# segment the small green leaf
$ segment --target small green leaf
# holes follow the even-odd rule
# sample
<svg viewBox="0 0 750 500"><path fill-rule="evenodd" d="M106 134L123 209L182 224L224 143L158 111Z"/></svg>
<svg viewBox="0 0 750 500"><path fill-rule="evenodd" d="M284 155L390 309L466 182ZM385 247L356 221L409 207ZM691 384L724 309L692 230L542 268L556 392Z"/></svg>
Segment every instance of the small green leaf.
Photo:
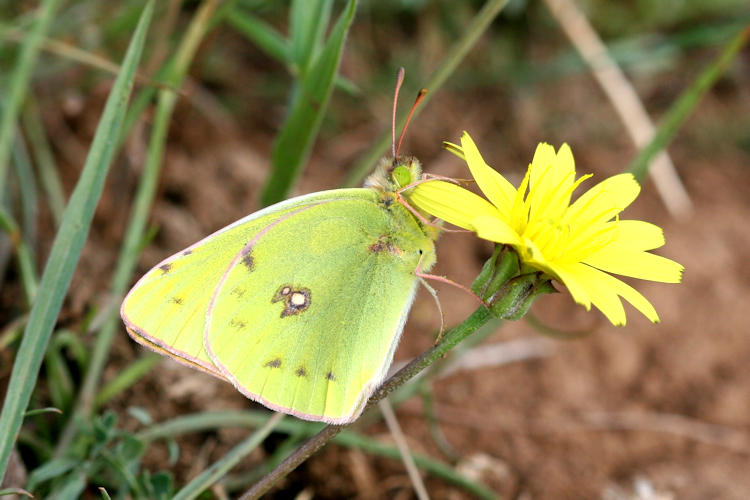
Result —
<svg viewBox="0 0 750 500"><path fill-rule="evenodd" d="M43 408L32 410L26 411L24 415L26 417L33 416L45 413L55 413L60 414L64 413L58 408L52 407Z"/></svg>
<svg viewBox="0 0 750 500"><path fill-rule="evenodd" d="M126 435L116 448L116 453L122 462L127 466L131 466L139 460L145 450L145 443L131 435Z"/></svg>
<svg viewBox="0 0 750 500"><path fill-rule="evenodd" d="M178 443L174 439L170 439L167 441L168 455L168 464L172 465L176 464L180 454L180 449Z"/></svg>
<svg viewBox="0 0 750 500"><path fill-rule="evenodd" d="M158 472L150 477L150 488L154 498L158 500L173 498L174 493L174 483L171 475L165 472Z"/></svg>
<svg viewBox="0 0 750 500"><path fill-rule="evenodd" d="M151 425L154 421L152 417L145 408L134 406L132 406L127 408L127 413L134 418L139 421L140 424L145 425Z"/></svg>

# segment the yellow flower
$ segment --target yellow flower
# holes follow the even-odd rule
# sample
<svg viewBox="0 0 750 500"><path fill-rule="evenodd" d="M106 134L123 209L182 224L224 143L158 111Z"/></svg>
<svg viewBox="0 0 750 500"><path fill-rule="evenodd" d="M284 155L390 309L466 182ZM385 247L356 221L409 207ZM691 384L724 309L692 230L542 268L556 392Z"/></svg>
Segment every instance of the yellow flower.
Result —
<svg viewBox="0 0 750 500"><path fill-rule="evenodd" d="M418 184L408 194L410 202L420 209L447 222L474 232L481 238L513 246L524 264L549 274L567 287L575 301L589 309L592 303L615 325L625 325L626 317L620 296L654 322L659 320L656 310L645 297L630 286L608 273L661 282L679 283L684 269L678 262L647 252L665 244L663 233L658 226L639 220L620 220L618 214L634 201L641 188L631 174L620 174L604 180L590 189L571 204L571 194L590 174L575 180L575 167L571 149L564 143L557 152L548 144L539 144L526 174L518 189L485 162L470 136L464 131L460 145L448 144L449 150L465 159L474 178L487 200L450 182L431 180Z"/></svg>

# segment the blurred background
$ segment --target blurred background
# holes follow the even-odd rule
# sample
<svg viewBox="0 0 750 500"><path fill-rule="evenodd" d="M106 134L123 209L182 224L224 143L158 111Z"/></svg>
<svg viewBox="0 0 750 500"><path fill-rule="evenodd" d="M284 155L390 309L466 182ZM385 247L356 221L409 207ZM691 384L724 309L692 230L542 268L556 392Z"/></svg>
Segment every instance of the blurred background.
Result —
<svg viewBox="0 0 750 500"><path fill-rule="evenodd" d="M146 229L127 285L165 257L266 204L294 195L359 183L390 145L392 95L398 66L407 70L398 114L404 115L420 87L428 87L429 97L408 129L402 152L417 156L428 173L460 178L469 176L464 164L441 147L468 130L489 164L518 184L539 141L572 146L579 175L594 173L594 182L632 167L640 149L631 137L650 137L648 115L665 140L677 176L644 180L642 195L624 214L664 227L667 245L657 252L686 266L683 284L633 283L654 304L663 321L655 326L629 308L627 327L612 327L598 311L585 312L565 292L537 299L528 318L487 327L445 360L443 369L417 383L393 403L411 451L443 464L478 490L431 468L421 472L433 498L470 498L490 491L505 498L742 499L750 497L750 339L745 301L750 297L750 54L739 34L748 30L750 7L745 0L525 1L394 0L347 2L197 1L157 1L131 101L142 107L130 115L37 380L30 408L55 407L64 411L27 417L4 484L26 488L30 477L42 498L84 475L80 496L99 499L98 485L115 494L139 496L121 470L143 479L145 471L181 486L221 457L249 432L247 426L217 426L143 443L140 432L159 422L198 412L259 409L227 384L168 360L145 355L118 324L95 382L98 391L81 424L71 424L101 326L115 314L119 296L112 282L139 185L150 161L157 165L153 202L145 205ZM76 185L113 82L145 2L88 0L48 2L0 0L0 111L13 108L12 82L40 11L54 9L9 128L9 155L0 180L4 210L19 226L40 275L56 233L63 205ZM332 443L291 474L273 492L284 498L411 498L415 493L401 460L361 444ZM0 241L0 392L4 397L29 308L10 230L4 228ZM235 498L272 463L305 439L303 434L277 431L202 498ZM469 234L446 234L439 240L437 273L469 286L493 248ZM422 352L432 344L440 320L430 294L420 291L395 359L398 364ZM67 453L83 461L97 458L96 431L108 428L102 447L130 460L125 468L64 469L44 477L34 470ZM456 289L436 284L449 326L460 322L476 308L473 299ZM617 65L629 83L605 93L582 53L592 49L599 68ZM351 430L394 451L393 436L373 411ZM154 140L164 93L177 97L165 131ZM319 65L330 58L329 84L310 83ZM349 11L349 36L330 44ZM636 96L648 114L640 115L629 97ZM626 127L617 109L636 115ZM175 74L182 53L187 76Z"/></svg>

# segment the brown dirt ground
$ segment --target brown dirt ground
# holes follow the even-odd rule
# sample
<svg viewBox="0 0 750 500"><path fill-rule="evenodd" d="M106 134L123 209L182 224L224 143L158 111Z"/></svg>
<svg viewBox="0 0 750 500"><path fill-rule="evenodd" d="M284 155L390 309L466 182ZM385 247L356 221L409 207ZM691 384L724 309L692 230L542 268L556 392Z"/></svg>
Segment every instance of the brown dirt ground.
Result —
<svg viewBox="0 0 750 500"><path fill-rule="evenodd" d="M668 245L659 252L686 265L683 285L635 284L655 305L663 321L653 326L630 308L627 327L612 328L598 312L585 313L565 292L540 299L532 310L543 322L563 331L591 330L581 339L555 342L549 356L464 371L433 382L439 425L459 457L458 464L507 498L636 498L634 489L650 485L656 493L648 498L743 499L750 497L750 363L750 340L745 302L750 296L750 229L750 158L747 113L750 108L750 61L745 53L730 73L703 101L669 149L695 205L691 215L678 221L667 214L650 181L625 216L649 220L664 227ZM594 172L596 180L622 170L635 152L608 102L588 75L580 74L519 88L440 91L411 128L405 149L421 158L428 172L465 178L461 163L440 149L440 140L457 138L462 130L469 130L490 164L517 180L539 140L571 143L580 173ZM253 210L266 172L271 137L283 109L252 92L259 80L249 71L245 82L249 95L236 113L210 117L183 101L174 120L158 195L151 221L160 230L140 259L139 274L159 260ZM126 154L114 166L60 322L75 326L92 303L102 303L144 153L145 125L128 144ZM330 445L287 479L283 497L307 488L319 498L347 496L409 498L411 489L402 463ZM339 96L334 101L339 122L325 129L296 193L334 188L350 164L388 124L389 95L379 95L363 101ZM158 421L190 412L251 406L233 387L166 360L137 386L109 405L120 412L130 405L144 406ZM62 95L56 110L44 113L50 127L63 132L54 142L66 164L65 185L73 185L97 118L105 85L86 95ZM436 272L468 285L491 248L469 235L453 234L440 239ZM228 430L183 438L181 459L173 469L182 481L219 457L243 435L244 431ZM639 77L635 81L651 112L658 117L713 53L691 54L683 73ZM434 305L426 293L419 294L396 359L405 360L428 347L436 324ZM397 410L412 449L446 461L429 434L420 399L414 397ZM474 307L472 300L454 289L437 286L451 325L461 321ZM115 343L105 379L109 379L141 352L122 330ZM532 323L521 321L503 325L485 343L540 337ZM365 58L347 57L342 71L355 81L364 80L372 69ZM434 498L462 498L467 494L435 477L425 479ZM156 445L145 461L153 469L166 467L166 449ZM359 430L387 442L392 440L383 424L373 424ZM264 459L260 452L242 463L247 469Z"/></svg>

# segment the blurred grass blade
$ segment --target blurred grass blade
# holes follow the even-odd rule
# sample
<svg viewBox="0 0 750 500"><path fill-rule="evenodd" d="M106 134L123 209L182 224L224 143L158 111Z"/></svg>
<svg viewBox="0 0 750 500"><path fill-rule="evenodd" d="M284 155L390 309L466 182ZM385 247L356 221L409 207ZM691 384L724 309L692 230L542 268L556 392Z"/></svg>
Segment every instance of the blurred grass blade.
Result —
<svg viewBox="0 0 750 500"><path fill-rule="evenodd" d="M50 144L46 136L35 97L31 97L27 102L22 114L23 127L29 141L39 172L40 180L44 190L45 197L54 220L56 229L60 225L65 205L65 195Z"/></svg>
<svg viewBox="0 0 750 500"><path fill-rule="evenodd" d="M284 124L275 141L271 156L271 173L262 195L262 205L270 205L287 197L301 169L302 164L306 162L326 110L338 69L347 32L353 19L357 4L356 0L349 0L324 46L294 90L289 112Z"/></svg>
<svg viewBox="0 0 750 500"><path fill-rule="evenodd" d="M72 457L70 458L54 459L46 462L31 472L27 482L27 487L32 491L37 488L40 484L54 478L62 475L80 465L80 460Z"/></svg>
<svg viewBox="0 0 750 500"><path fill-rule="evenodd" d="M21 233L17 224L10 214L0 205L0 229L8 235L11 242L15 247L16 255L19 267L19 272L28 303L31 305L38 290L38 280L33 255ZM0 348L2 344L0 341Z"/></svg>
<svg viewBox="0 0 750 500"><path fill-rule="evenodd" d="M119 372L117 376L106 384L97 394L94 401L94 408L100 407L111 399L136 383L144 376L149 373L152 368L163 360L163 357L155 353L147 353L128 365Z"/></svg>
<svg viewBox="0 0 750 500"><path fill-rule="evenodd" d="M290 60L298 69L298 73L303 79L306 75L310 64L317 53L330 20L333 1L329 0L293 0L290 11Z"/></svg>
<svg viewBox="0 0 750 500"><path fill-rule="evenodd" d="M30 498L33 498L33 495L29 492L20 488L8 488L6 489L0 489L0 497L4 496L15 495L23 495Z"/></svg>
<svg viewBox="0 0 750 500"><path fill-rule="evenodd" d="M487 0L481 9L474 17L462 37L458 39L445 56L424 87L428 89L428 93L424 96L419 107L415 109L414 116L418 115L454 71L488 27L510 0ZM349 187L358 185L367 174L371 172L377 162L386 152L391 144L391 130L386 130L367 152L365 152L349 172L342 185ZM406 122L407 113L402 114L395 127L400 130Z"/></svg>
<svg viewBox="0 0 750 500"><path fill-rule="evenodd" d="M4 109L0 123L0 186L4 185L6 178L15 129L17 117L29 86L31 75L42 41L52 22L60 0L44 0L38 10L38 18L22 46L15 66L10 76L9 88L3 94L8 97L4 99Z"/></svg>
<svg viewBox="0 0 750 500"><path fill-rule="evenodd" d="M235 7L225 16L226 22L249 39L259 48L270 57L286 65L291 62L290 49L290 45L284 37L269 24L250 14L244 12L239 8Z"/></svg>
<svg viewBox="0 0 750 500"><path fill-rule="evenodd" d="M122 65L122 71L116 80L109 96L79 180L64 213L62 223L52 246L40 284L39 292L31 311L21 344L14 363L0 419L0 478L4 475L15 438L22 424L23 413L28 404L49 339L82 248L112 159L132 87L136 69L143 47L153 8L153 0L151 0L144 9Z"/></svg>
<svg viewBox="0 0 750 500"><path fill-rule="evenodd" d="M285 415L281 413L274 413L267 421L264 426L257 430L242 442L236 446L220 459L207 468L180 490L173 498L173 500L185 500L195 498L222 477L241 460L245 457L261 443L274 429L279 422Z"/></svg>
<svg viewBox="0 0 750 500"><path fill-rule="evenodd" d="M15 168L15 172L20 193L21 211L21 221L22 235L25 241L33 255L37 241L38 201L37 184L32 166L30 157L24 140L20 133L16 133L12 155Z"/></svg>
<svg viewBox="0 0 750 500"><path fill-rule="evenodd" d="M288 67L290 72L294 75L298 75L299 71L293 63L290 53L291 45L273 26L258 18L237 8L233 8L226 16L227 23L251 41L262 51L271 58ZM351 81L337 74L335 78L335 87L350 95L358 95L360 91L359 87Z"/></svg>
<svg viewBox="0 0 750 500"><path fill-rule="evenodd" d="M746 27L733 38L724 48L720 54L676 100L669 108L650 143L645 146L627 168L640 182L647 176L652 159L671 142L681 126L706 93L724 72L750 37L750 27Z"/></svg>

